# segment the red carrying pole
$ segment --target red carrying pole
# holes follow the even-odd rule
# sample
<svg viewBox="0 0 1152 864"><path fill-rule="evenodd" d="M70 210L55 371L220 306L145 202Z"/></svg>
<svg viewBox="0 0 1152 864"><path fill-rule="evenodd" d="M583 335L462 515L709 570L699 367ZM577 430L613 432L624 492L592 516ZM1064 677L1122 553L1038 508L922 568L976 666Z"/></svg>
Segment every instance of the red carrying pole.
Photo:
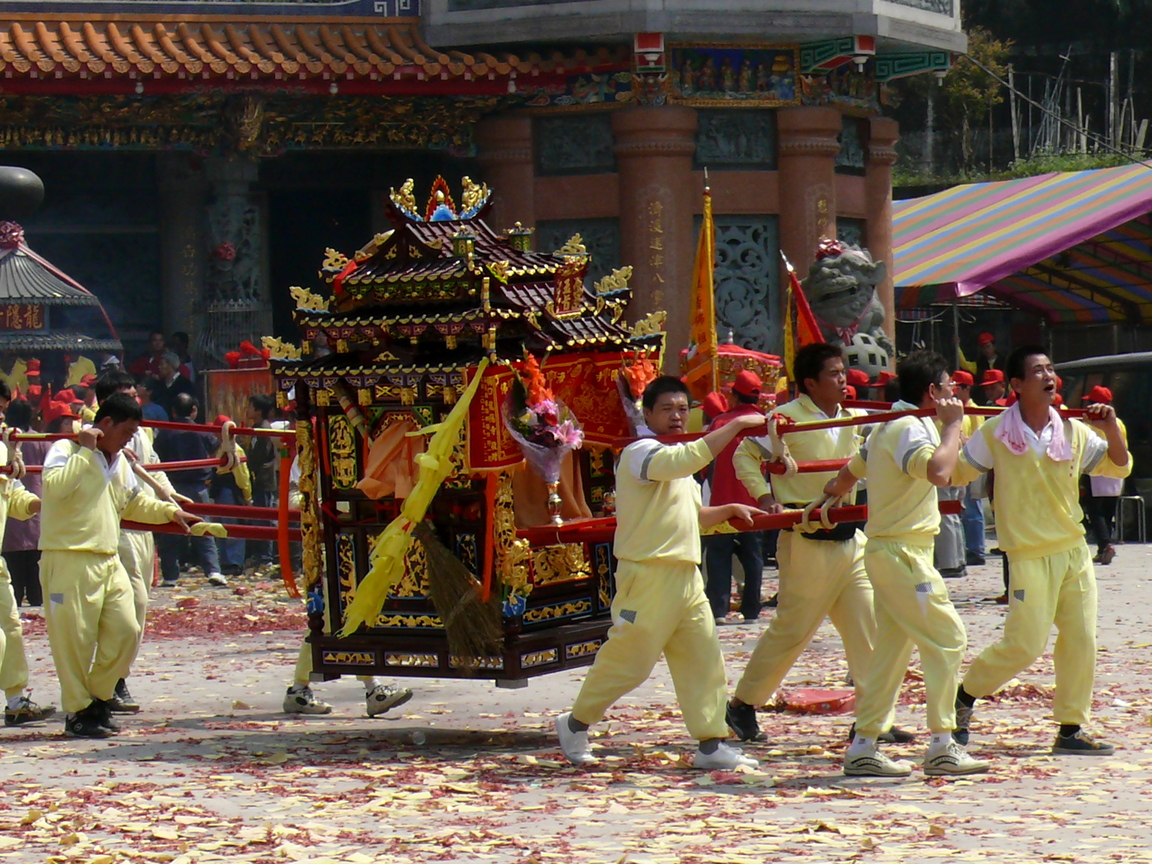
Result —
<svg viewBox="0 0 1152 864"><path fill-rule="evenodd" d="M175 431L205 432L220 435L224 426L166 421L157 421L145 420L140 425L145 427ZM296 436L294 430L284 430L268 428L254 428L237 426L232 428L232 434L238 436L257 436L276 437L282 439L292 439Z"/></svg>
<svg viewBox="0 0 1152 864"><path fill-rule="evenodd" d="M280 508L269 508L239 505L204 504L200 503L188 503L180 505L182 510L196 515L223 518L238 518L274 522L278 523L280 518ZM288 510L288 519L297 523L300 519L300 510Z"/></svg>

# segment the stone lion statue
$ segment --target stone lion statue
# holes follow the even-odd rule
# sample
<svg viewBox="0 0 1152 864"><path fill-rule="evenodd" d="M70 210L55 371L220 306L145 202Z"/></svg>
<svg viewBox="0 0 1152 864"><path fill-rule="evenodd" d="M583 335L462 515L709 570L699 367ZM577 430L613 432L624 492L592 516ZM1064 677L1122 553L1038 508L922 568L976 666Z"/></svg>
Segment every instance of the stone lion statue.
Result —
<svg viewBox="0 0 1152 864"><path fill-rule="evenodd" d="M816 258L802 287L826 341L851 346L857 333L868 335L889 357L893 356L893 346L883 329L885 313L877 293L877 287L886 277L885 263L874 261L866 249L832 240L821 241Z"/></svg>

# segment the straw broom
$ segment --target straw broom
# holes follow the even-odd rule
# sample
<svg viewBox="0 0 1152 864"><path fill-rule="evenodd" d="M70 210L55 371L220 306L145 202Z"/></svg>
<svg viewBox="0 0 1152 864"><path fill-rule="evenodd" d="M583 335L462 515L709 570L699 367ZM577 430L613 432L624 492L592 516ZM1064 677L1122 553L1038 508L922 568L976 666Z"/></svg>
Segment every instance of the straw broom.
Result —
<svg viewBox="0 0 1152 864"><path fill-rule="evenodd" d="M481 585L459 558L441 542L427 522L421 521L414 528L413 537L423 545L427 557L429 595L444 625L450 653L460 658L465 671L474 671L478 657L500 653L503 640L502 611L496 595L486 603L480 599Z"/></svg>

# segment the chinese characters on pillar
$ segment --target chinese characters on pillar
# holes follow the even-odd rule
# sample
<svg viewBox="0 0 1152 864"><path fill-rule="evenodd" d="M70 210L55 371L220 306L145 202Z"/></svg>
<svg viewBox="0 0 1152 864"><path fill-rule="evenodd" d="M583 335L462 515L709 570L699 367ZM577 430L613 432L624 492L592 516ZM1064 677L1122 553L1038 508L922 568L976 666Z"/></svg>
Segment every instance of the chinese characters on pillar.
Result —
<svg viewBox="0 0 1152 864"><path fill-rule="evenodd" d="M587 259L573 256L567 259L563 265L556 270L554 297L551 311L554 316L578 315L582 307L583 291L583 281L587 265Z"/></svg>
<svg viewBox="0 0 1152 864"><path fill-rule="evenodd" d="M825 197L821 196L816 203L816 236L818 241L824 238L834 236L834 232L830 236L829 231L830 220L829 215L829 200Z"/></svg>
<svg viewBox="0 0 1152 864"><path fill-rule="evenodd" d="M0 332L45 330L44 306L29 304L0 305Z"/></svg>
<svg viewBox="0 0 1152 864"><path fill-rule="evenodd" d="M660 200L653 200L648 204L649 230L649 265L653 283L663 286L665 282L665 244L663 215L664 205ZM658 306L662 301L663 287L655 287L653 294L653 300Z"/></svg>

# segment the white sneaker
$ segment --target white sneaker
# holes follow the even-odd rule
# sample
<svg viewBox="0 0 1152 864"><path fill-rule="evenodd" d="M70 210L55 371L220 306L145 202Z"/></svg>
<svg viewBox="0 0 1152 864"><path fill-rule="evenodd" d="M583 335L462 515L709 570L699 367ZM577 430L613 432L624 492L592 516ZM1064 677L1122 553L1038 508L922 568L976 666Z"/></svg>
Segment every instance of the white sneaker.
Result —
<svg viewBox="0 0 1152 864"><path fill-rule="evenodd" d="M555 719L555 728L563 754L571 764L578 765L592 763L598 760L591 754L587 730L577 732L573 732L569 725L570 712L565 712Z"/></svg>
<svg viewBox="0 0 1152 864"><path fill-rule="evenodd" d="M973 758L956 741L949 741L947 745L937 748L930 748L923 762L924 773L929 776L960 776L987 772L990 768L989 762Z"/></svg>
<svg viewBox="0 0 1152 864"><path fill-rule="evenodd" d="M758 768L758 761L746 756L739 750L721 742L716 750L712 754L707 754L698 749L693 758L692 767L703 770L730 770L741 766L751 768Z"/></svg>
<svg viewBox="0 0 1152 864"><path fill-rule="evenodd" d="M213 572L208 575L207 580L210 585L218 587L226 587L228 584L227 578L221 573L217 572Z"/></svg>
<svg viewBox="0 0 1152 864"><path fill-rule="evenodd" d="M370 718L387 712L393 708L402 705L411 699L413 694L409 688L402 688L395 685L377 685L371 690L366 693L367 714Z"/></svg>
<svg viewBox="0 0 1152 864"><path fill-rule="evenodd" d="M288 688L282 706L284 713L314 715L326 715L332 712L332 706L320 700L316 699L309 686L299 688Z"/></svg>
<svg viewBox="0 0 1152 864"><path fill-rule="evenodd" d="M910 776L913 767L911 763L904 761L895 761L886 756L874 746L855 755L851 755L851 749L845 756L843 766L843 774L850 776L904 777Z"/></svg>

